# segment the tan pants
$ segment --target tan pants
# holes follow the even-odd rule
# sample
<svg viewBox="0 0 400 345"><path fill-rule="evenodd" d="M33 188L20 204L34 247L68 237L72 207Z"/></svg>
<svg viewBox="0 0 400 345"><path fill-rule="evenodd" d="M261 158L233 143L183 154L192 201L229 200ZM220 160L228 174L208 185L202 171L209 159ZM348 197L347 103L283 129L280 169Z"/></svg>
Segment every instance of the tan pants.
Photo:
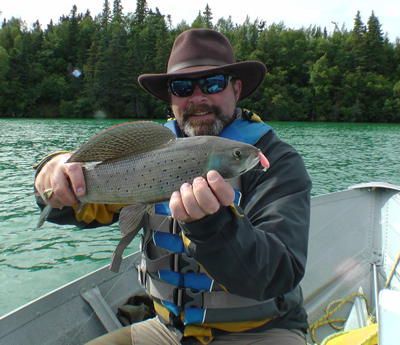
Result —
<svg viewBox="0 0 400 345"><path fill-rule="evenodd" d="M181 344L182 335L178 330L173 331L160 322L158 317L128 326L107 334L94 340L90 341L87 345L177 345ZM262 333L256 333L252 334L244 333L231 333L215 337L210 344L235 344L248 345L252 344L267 345L306 345L305 338L301 331L297 330L273 329ZM196 344L201 344L198 340Z"/></svg>

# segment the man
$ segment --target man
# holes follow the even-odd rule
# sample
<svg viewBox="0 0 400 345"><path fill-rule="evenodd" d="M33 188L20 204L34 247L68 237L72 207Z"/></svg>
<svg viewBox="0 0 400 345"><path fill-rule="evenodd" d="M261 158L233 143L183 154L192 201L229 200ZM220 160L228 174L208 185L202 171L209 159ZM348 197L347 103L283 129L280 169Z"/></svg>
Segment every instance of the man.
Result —
<svg viewBox="0 0 400 345"><path fill-rule="evenodd" d="M217 135L250 143L260 148L272 166L264 173L259 165L232 183L236 190L214 171L195 179L191 185L186 183L172 195L169 204L170 217L161 211L144 229L143 251L144 259L139 275L153 299L157 317L113 332L91 342L90 344L237 344L305 344L304 332L307 328L307 315L302 306L302 295L299 283L305 272L309 228L311 183L301 158L291 146L281 141L270 128L251 113L236 108L236 103L250 95L261 85L267 70L262 63L254 61L236 63L231 45L223 35L215 31L199 29L185 31L175 40L166 74L139 76L139 83L146 91L165 102L170 103L175 120L166 124L177 136ZM76 196L85 194L85 185L80 164L63 164L70 154L56 153L45 158L39 165L35 186L45 202L56 208L64 207L62 211L55 210L47 220L63 223L69 222L83 227L100 225L94 214L92 222L77 222L72 207L77 201L69 188L68 177ZM117 219L118 213L109 208L111 222ZM172 257L177 260L163 260ZM229 206L234 201L235 208Z"/></svg>

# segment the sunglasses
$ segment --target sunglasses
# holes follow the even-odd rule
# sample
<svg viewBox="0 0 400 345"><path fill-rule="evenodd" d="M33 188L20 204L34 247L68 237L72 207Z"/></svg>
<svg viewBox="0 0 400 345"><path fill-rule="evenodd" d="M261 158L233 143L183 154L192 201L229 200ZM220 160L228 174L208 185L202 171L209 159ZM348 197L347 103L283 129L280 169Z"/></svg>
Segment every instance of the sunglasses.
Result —
<svg viewBox="0 0 400 345"><path fill-rule="evenodd" d="M229 83L232 79L232 76L222 75L216 75L214 76L206 77L193 80L185 79L187 80L171 80L169 84L170 89L173 94L178 97L188 97L192 95L194 91L196 85L198 85L200 89L203 94L215 94L225 90Z"/></svg>

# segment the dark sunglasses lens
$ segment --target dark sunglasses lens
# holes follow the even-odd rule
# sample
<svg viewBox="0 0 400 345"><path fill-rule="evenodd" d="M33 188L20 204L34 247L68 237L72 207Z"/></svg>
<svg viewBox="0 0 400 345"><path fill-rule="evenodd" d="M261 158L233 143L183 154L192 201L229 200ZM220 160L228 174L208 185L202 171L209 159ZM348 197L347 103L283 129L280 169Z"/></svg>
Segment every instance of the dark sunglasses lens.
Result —
<svg viewBox="0 0 400 345"><path fill-rule="evenodd" d="M171 81L170 85L171 87L171 91L175 96L180 97L189 97L193 92L194 88L194 84L192 81L188 80L174 80L176 81Z"/></svg>
<svg viewBox="0 0 400 345"><path fill-rule="evenodd" d="M199 80L199 85L203 93L208 94L214 94L223 91L226 87L226 80L225 76L221 75L218 75L210 77L206 78L203 78Z"/></svg>
<svg viewBox="0 0 400 345"><path fill-rule="evenodd" d="M230 77L222 75L218 75L210 77L203 78L196 80L174 80L170 82L170 87L171 91L175 96L180 97L188 97L192 95L194 90L195 85L198 84L201 90L205 94L214 94L223 91L226 87L230 80Z"/></svg>

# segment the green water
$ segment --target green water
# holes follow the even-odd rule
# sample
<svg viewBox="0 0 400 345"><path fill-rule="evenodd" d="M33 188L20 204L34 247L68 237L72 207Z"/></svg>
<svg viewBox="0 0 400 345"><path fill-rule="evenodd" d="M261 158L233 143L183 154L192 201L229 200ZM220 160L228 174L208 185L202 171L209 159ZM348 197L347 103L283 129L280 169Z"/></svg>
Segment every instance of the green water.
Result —
<svg viewBox="0 0 400 345"><path fill-rule="evenodd" d="M0 119L0 316L5 314L18 307L93 270L108 264L111 254L121 237L117 226L86 230L80 230L70 226L59 226L46 223L39 229L35 229L39 214L32 195L34 170L32 166L47 154L60 149L74 150L99 131L125 121L121 120L56 120ZM350 185L362 182L383 181L400 185L400 125L368 124L292 123L272 122L270 124L279 137L293 145L302 155L313 181L313 196L345 189ZM139 241L134 241L124 254L128 254L137 250Z"/></svg>

